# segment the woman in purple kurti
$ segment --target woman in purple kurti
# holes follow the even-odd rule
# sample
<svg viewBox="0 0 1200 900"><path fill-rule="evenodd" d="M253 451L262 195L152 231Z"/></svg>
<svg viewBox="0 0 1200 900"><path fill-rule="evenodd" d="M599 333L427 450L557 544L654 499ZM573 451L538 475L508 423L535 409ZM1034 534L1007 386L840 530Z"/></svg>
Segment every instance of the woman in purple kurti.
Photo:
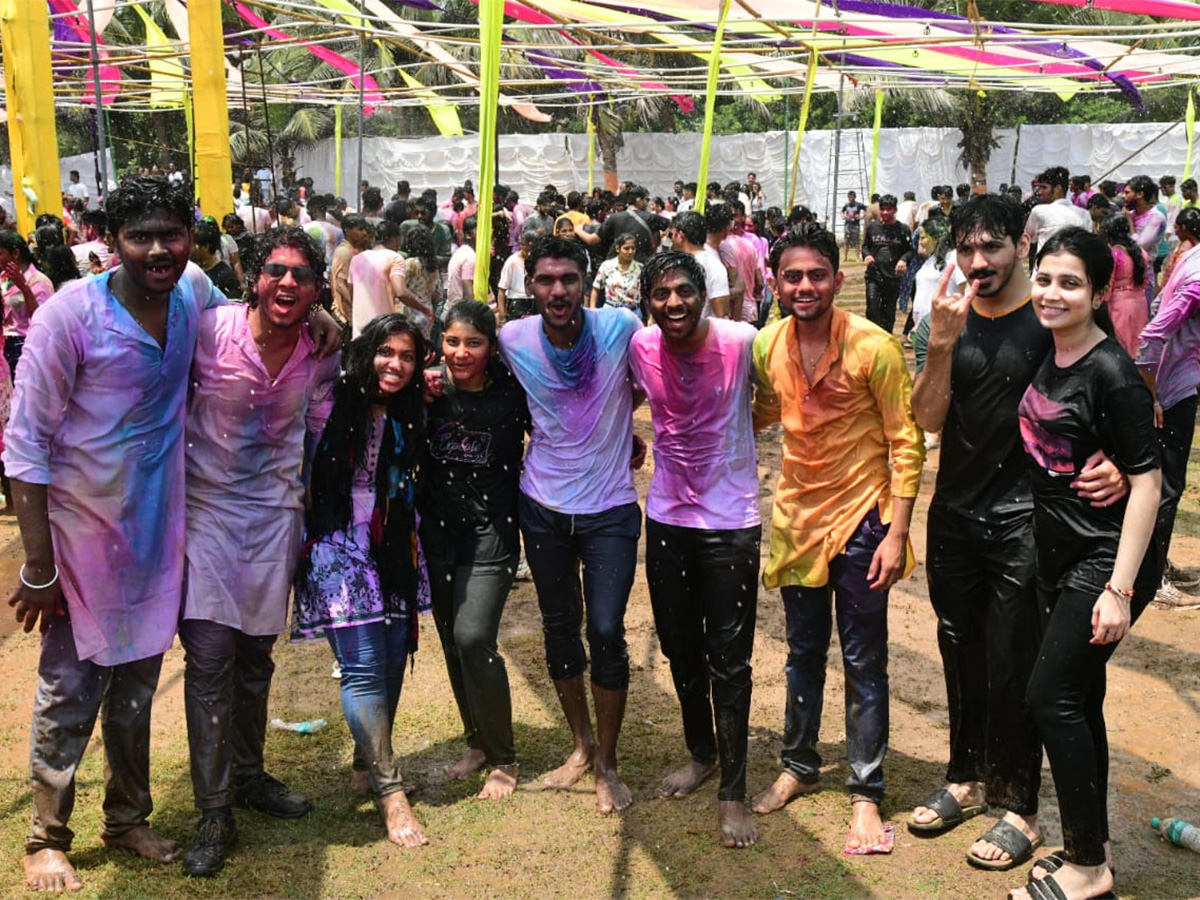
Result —
<svg viewBox="0 0 1200 900"><path fill-rule="evenodd" d="M334 388L334 405L313 458L305 524L306 542L295 585L294 636L309 637L324 633L340 666L343 710L356 744L356 764L365 767L372 792L377 796L390 840L405 847L428 843L407 802L391 739L407 656L416 649L419 571L413 475L423 440L424 406L421 386L425 344L420 332L401 314L388 314L371 321L346 350L344 372Z"/></svg>

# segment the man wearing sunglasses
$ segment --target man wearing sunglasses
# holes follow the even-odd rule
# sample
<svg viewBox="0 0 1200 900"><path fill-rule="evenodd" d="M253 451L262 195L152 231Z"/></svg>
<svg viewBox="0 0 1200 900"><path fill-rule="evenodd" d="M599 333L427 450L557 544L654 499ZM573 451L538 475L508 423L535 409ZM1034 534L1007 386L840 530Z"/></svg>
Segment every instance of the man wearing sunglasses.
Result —
<svg viewBox="0 0 1200 900"><path fill-rule="evenodd" d="M305 325L319 295L325 269L323 248L299 227L283 226L258 237L247 258L249 304L219 307L203 313L191 375L192 386L186 421L187 575L180 635L186 654L184 690L194 796L202 815L183 865L189 876L211 876L221 869L238 833L231 806L242 806L281 818L298 818L312 809L309 800L265 773L263 760L273 644L285 626L289 591L301 544L303 488L299 478L306 436L318 438L332 403L332 384L338 373L339 357L315 358L313 339Z"/></svg>

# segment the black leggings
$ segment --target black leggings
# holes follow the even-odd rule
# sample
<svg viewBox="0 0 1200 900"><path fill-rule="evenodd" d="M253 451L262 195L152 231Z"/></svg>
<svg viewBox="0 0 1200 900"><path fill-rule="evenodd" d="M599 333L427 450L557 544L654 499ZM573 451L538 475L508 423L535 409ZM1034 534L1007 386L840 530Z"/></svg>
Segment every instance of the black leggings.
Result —
<svg viewBox="0 0 1200 900"><path fill-rule="evenodd" d="M1029 682L1027 703L1031 717L1036 721L1051 767L1060 808L1066 858L1080 866L1095 866L1105 862L1104 843L1109 839L1107 798L1109 755L1103 708L1106 688L1106 665L1118 644L1091 645L1091 615L1100 591L1066 587L1056 592L1039 589L1039 608L1049 611L1039 655ZM1162 572L1158 547L1153 542L1136 583L1131 615L1135 622L1153 596Z"/></svg>
<svg viewBox="0 0 1200 900"><path fill-rule="evenodd" d="M878 325L890 334L894 331L896 311L901 283L898 279L886 281L871 279L867 279L865 284L866 292L866 318L872 322Z"/></svg>

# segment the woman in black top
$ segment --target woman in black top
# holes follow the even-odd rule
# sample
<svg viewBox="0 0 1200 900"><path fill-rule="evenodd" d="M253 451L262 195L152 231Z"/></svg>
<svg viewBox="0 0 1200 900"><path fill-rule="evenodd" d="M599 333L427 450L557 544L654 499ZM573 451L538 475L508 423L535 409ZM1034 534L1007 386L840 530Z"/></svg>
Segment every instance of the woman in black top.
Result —
<svg viewBox="0 0 1200 900"><path fill-rule="evenodd" d="M1100 323L1108 324L1103 300L1114 266L1105 240L1081 228L1068 228L1049 238L1039 253L1031 297L1040 321L1053 335L1054 347L1028 387L1019 407L1019 423L1032 477L1040 610L1045 618L1043 640L1028 688L1028 709L1039 728L1055 780L1063 827L1065 850L1035 865L1027 887L1011 896L1039 900L1107 897L1114 884L1106 847L1109 838L1107 818L1108 750L1103 712L1106 662L1155 592L1161 573L1161 554L1152 539L1161 486L1151 396L1131 360ZM1128 498L1107 508L1095 508L1069 486L1087 458L1101 448L1130 478Z"/></svg>
<svg viewBox="0 0 1200 900"><path fill-rule="evenodd" d="M500 619L519 558L517 514L518 483L529 417L524 391L499 360L495 314L483 303L460 303L448 310L441 342L445 361L442 393L429 407L427 448L422 466L420 533L429 573L434 617L443 646L451 685L463 723L468 747L462 759L446 772L451 779L463 780L486 765L491 771L478 797L486 800L509 796L516 786L518 772L513 741L510 689L505 664L496 647Z"/></svg>

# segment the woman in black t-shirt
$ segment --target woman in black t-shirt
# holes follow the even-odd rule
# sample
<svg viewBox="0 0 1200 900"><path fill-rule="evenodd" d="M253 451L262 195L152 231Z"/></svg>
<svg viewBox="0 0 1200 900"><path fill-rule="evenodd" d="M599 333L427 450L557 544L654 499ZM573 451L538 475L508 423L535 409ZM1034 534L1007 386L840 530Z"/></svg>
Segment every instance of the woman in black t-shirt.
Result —
<svg viewBox="0 0 1200 900"><path fill-rule="evenodd" d="M1034 499L1034 530L1037 549L1039 604L1045 618L1043 639L1028 689L1028 711L1038 726L1052 769L1060 806L1065 850L1040 862L1031 873L1029 886L1011 896L1086 898L1108 895L1113 883L1108 848L1107 798L1108 752L1103 710L1106 662L1154 594L1161 572L1158 548L1151 543L1161 486L1151 395L1128 356L1097 321L1107 322L1103 300L1112 276L1113 260L1104 239L1080 228L1068 228L1049 238L1039 253L1031 297L1040 322L1053 334L1054 348L1033 379L1019 406L1019 423L1029 462ZM1130 479L1127 499L1106 508L1094 508L1070 487L1086 459L1101 448Z"/></svg>
<svg viewBox="0 0 1200 900"><path fill-rule="evenodd" d="M464 726L468 748L462 759L446 771L450 778L461 781L486 765L491 771L478 797L494 800L512 794L518 774L513 741L510 689L505 664L497 649L499 623L519 558L517 502L525 435L531 426L524 390L499 360L495 314L482 303L459 303L448 311L441 340L445 363L442 393L429 405L428 441L421 472L420 533L429 573L434 618L444 650L450 682Z"/></svg>

